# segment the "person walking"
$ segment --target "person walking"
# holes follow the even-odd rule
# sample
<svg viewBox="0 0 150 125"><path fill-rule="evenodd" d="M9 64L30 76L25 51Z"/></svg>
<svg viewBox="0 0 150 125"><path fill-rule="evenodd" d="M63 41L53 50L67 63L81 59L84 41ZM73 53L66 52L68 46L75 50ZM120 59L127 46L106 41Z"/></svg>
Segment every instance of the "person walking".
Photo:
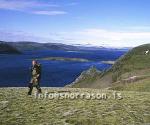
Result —
<svg viewBox="0 0 150 125"><path fill-rule="evenodd" d="M40 64L35 60L33 60L32 63L31 74L31 78L30 82L28 86L29 88L28 95L31 95L32 93L33 87L37 87L36 88L39 94L40 93L41 93L40 83L41 75L41 64Z"/></svg>

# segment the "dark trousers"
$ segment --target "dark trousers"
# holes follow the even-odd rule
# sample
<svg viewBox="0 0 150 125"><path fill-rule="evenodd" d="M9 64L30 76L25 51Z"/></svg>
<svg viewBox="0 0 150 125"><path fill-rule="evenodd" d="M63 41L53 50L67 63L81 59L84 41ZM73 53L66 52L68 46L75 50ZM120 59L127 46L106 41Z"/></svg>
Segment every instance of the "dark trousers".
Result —
<svg viewBox="0 0 150 125"><path fill-rule="evenodd" d="M29 87L28 95L31 95L32 93L33 87L37 87L36 88L38 91L38 93L41 93L41 89L39 84L29 83L28 87Z"/></svg>

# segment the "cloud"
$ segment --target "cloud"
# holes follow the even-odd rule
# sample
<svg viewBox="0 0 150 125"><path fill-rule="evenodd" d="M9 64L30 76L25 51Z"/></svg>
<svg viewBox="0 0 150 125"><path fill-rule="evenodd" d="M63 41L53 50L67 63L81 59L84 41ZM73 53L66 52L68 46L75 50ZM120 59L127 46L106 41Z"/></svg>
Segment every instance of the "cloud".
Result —
<svg viewBox="0 0 150 125"><path fill-rule="evenodd" d="M68 13L64 11L34 11L31 13L42 15L51 15L49 16L54 15L63 15Z"/></svg>
<svg viewBox="0 0 150 125"><path fill-rule="evenodd" d="M80 33L78 34L91 37L98 38L103 38L114 41L115 39L115 41L120 40L118 41L125 39L135 39L146 38L150 38L150 32L133 32L127 31L129 32L125 31L116 32L118 31L112 31L101 29L86 29L84 30L76 33Z"/></svg>
<svg viewBox="0 0 150 125"><path fill-rule="evenodd" d="M76 31L57 32L52 32L48 35L50 36L40 36L39 34L29 33L18 31L8 31L0 30L0 36L1 40L8 41L28 41L47 42L52 42L68 44L76 44L91 45L98 46L117 47L134 47L143 44L150 43L150 32L143 32L119 31L121 32L116 31L112 31L105 29L82 29L84 30Z"/></svg>
<svg viewBox="0 0 150 125"><path fill-rule="evenodd" d="M23 9L31 7L33 4L34 3L27 1L29 2L25 1L21 1L13 0L12 1L8 0L1 0L0 3L0 9L4 9L13 10L23 10Z"/></svg>
<svg viewBox="0 0 150 125"><path fill-rule="evenodd" d="M50 4L41 3L36 1L30 0L31 1L27 0L1 0L0 3L0 8L3 9L17 10L21 10L19 11L31 8L42 7L55 7L58 5Z"/></svg>
<svg viewBox="0 0 150 125"><path fill-rule="evenodd" d="M25 12L34 14L49 15L58 15L67 14L67 12L59 10L59 8L60 6L56 4L45 2L47 3L36 1L38 0L0 0L0 9L11 10Z"/></svg>
<svg viewBox="0 0 150 125"><path fill-rule="evenodd" d="M134 30L150 30L150 26L131 26L126 28L129 28L127 29Z"/></svg>
<svg viewBox="0 0 150 125"><path fill-rule="evenodd" d="M7 30L0 29L0 40L3 41L13 42L20 41L25 41L40 42L46 42L55 41L52 39L48 38L39 36L32 33L29 33L21 31Z"/></svg>
<svg viewBox="0 0 150 125"><path fill-rule="evenodd" d="M60 38L67 39L67 40L70 39L75 42L83 44L89 44L99 46L101 45L121 47L123 46L128 47L132 47L137 46L141 44L148 43L150 43L150 32L142 32L136 31L138 32L124 31L112 31L104 29L85 29L80 31L66 32L61 32L57 37L59 36Z"/></svg>

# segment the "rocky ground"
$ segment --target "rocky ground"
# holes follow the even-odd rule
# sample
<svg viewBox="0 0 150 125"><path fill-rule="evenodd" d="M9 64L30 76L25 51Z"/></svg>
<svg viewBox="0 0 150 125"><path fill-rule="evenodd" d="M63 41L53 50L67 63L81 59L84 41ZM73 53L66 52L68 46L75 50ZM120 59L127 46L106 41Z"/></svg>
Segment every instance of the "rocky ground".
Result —
<svg viewBox="0 0 150 125"><path fill-rule="evenodd" d="M27 96L28 88L0 88L0 125L150 125L150 92L144 92L122 91L118 91L94 89L88 89L66 88L42 88L43 93L39 96L35 96L35 88L32 96ZM64 99L64 97L58 98L52 98L52 93L74 94L78 94L78 96L71 96ZM92 99L87 95L92 94Z"/></svg>

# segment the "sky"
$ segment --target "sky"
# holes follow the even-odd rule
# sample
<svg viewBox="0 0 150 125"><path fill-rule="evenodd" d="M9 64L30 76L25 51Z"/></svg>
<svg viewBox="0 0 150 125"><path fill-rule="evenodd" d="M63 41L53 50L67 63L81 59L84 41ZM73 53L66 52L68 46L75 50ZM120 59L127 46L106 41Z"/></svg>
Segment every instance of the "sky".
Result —
<svg viewBox="0 0 150 125"><path fill-rule="evenodd" d="M137 46L143 44L150 43L150 0L0 0L0 40L10 41L24 41L47 42L59 43L79 45L78 44L97 46L102 46L125 47L132 47Z"/></svg>

